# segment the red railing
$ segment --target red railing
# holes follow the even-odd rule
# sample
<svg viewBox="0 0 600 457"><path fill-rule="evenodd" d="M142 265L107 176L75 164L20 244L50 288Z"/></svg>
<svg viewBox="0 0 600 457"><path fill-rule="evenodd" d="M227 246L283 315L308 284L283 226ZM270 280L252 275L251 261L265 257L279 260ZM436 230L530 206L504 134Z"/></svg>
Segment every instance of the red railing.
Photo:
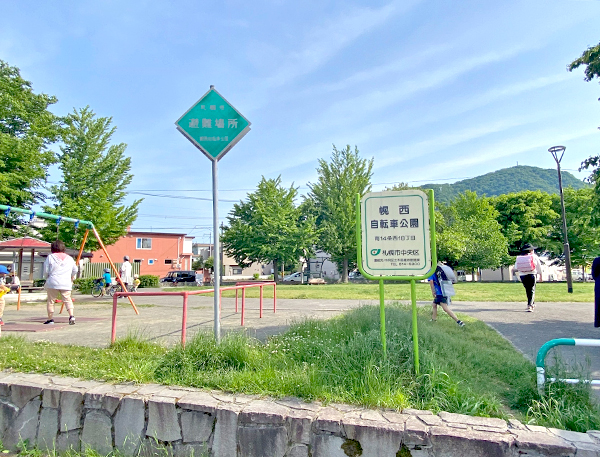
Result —
<svg viewBox="0 0 600 457"><path fill-rule="evenodd" d="M113 295L113 301L111 343L116 342L117 308L117 302L119 297L142 296L183 296L182 322L181 341L183 347L186 341L187 317L187 311L188 297L191 295L196 295L214 293L214 289L205 289L194 291L168 292L118 292ZM244 326L245 308L245 291L247 288L260 287L259 315L262 319L263 301L263 286L273 286L273 312L276 312L276 282L248 283L244 283L240 282L233 286L223 287L219 289L219 309L221 309L222 303L222 292L228 290L236 290L235 312L238 313L238 290L242 289L241 318L241 326Z"/></svg>

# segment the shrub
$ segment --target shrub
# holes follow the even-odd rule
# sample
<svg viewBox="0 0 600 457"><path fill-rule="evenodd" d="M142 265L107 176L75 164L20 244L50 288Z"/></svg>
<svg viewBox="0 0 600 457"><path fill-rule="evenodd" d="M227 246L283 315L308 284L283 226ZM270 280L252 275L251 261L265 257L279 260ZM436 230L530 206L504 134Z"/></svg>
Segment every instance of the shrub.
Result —
<svg viewBox="0 0 600 457"><path fill-rule="evenodd" d="M33 286L36 287L43 287L45 284L46 280L44 279L36 279L35 281L34 279Z"/></svg>
<svg viewBox="0 0 600 457"><path fill-rule="evenodd" d="M258 280L260 277L259 273L254 273L253 275L253 279L256 280Z"/></svg>
<svg viewBox="0 0 600 457"><path fill-rule="evenodd" d="M73 282L75 288L79 289L79 291L83 294L91 294L91 292L94 282L96 278L77 278L79 279L75 279L74 284Z"/></svg>
<svg viewBox="0 0 600 457"><path fill-rule="evenodd" d="M140 283L139 287L142 288L155 288L159 287L159 276L151 275L142 275L139 277Z"/></svg>

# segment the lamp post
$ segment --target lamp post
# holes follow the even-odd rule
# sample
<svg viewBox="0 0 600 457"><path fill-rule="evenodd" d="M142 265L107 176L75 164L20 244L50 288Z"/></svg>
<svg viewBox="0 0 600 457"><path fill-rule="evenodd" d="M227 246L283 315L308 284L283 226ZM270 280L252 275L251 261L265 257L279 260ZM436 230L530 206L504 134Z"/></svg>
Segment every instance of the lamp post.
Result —
<svg viewBox="0 0 600 457"><path fill-rule="evenodd" d="M568 240L566 218L564 201L560 163L567 147L561 146L554 146L548 150L556 161L558 173L559 190L561 203L562 219L563 241L564 252L566 273L567 277L568 293L573 293L572 278L570 253L570 249Z"/></svg>

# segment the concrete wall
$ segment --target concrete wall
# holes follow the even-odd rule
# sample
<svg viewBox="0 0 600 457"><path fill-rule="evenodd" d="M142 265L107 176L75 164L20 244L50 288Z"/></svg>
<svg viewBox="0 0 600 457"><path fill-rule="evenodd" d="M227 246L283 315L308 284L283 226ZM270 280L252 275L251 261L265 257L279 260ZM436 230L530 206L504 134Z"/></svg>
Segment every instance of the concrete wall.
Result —
<svg viewBox="0 0 600 457"><path fill-rule="evenodd" d="M521 424L517 421L475 417L446 413L435 415L428 411L406 410L401 412L363 409L347 405L304 403L294 399L269 401L255 397L156 385L109 384L43 375L0 372L0 436L6 449L15 449L20 441L46 449L61 451L91 447L104 456L115 449L126 455L249 457L398 457L560 456L565 457L600 456L600 432L578 433Z"/></svg>

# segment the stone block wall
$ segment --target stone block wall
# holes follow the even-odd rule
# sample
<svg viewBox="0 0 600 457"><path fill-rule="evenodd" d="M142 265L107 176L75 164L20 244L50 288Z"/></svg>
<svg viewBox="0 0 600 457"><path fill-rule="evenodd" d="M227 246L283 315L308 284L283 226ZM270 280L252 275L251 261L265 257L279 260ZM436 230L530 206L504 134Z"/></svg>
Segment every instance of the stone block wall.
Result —
<svg viewBox="0 0 600 457"><path fill-rule="evenodd" d="M269 401L256 397L156 385L112 384L43 375L0 372L0 435L5 448L14 449L21 442L44 449L59 450L93 448L104 456L115 450L127 455L145 456L286 457L441 457L522 456L600 457L600 432L578 433L521 424L517 421L474 417L441 412L437 416L428 411L408 410L401 411L371 410L345 405L324 405L291 399Z"/></svg>

